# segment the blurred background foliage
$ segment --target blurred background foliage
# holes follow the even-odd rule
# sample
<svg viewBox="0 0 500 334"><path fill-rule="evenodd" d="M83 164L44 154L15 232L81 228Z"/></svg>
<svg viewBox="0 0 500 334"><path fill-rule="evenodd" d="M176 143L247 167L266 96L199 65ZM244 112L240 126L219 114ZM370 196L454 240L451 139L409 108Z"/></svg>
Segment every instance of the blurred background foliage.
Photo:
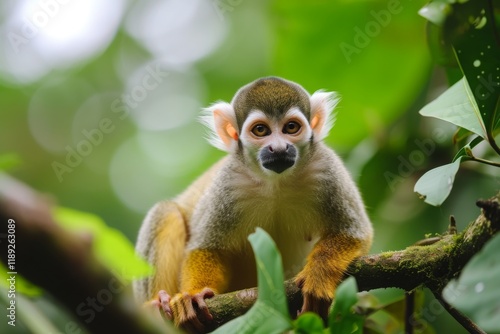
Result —
<svg viewBox="0 0 500 334"><path fill-rule="evenodd" d="M224 154L207 145L205 129L197 121L200 109L220 99L228 102L239 87L262 76L277 75L300 83L311 93L319 89L339 92L342 97L336 124L326 141L343 157L361 189L376 231L373 252L403 248L424 237L425 233L441 233L447 228L449 214L455 214L459 230L477 216L476 199L491 197L500 187L500 178L491 167L466 163L457 176L450 198L439 208L424 204L413 192L414 183L426 170L450 162L456 151L451 141L455 127L438 120L422 117L416 112L448 87L446 75L433 61L426 40L426 20L417 14L426 1L372 0L316 1L177 0L109 1L11 0L0 2L0 162L9 173L42 192L49 194L61 205L96 214L134 242L142 218L156 201L174 196ZM443 311L431 309L427 321L439 332L463 332ZM480 144L474 151L487 150ZM46 312L58 313L48 306Z"/></svg>

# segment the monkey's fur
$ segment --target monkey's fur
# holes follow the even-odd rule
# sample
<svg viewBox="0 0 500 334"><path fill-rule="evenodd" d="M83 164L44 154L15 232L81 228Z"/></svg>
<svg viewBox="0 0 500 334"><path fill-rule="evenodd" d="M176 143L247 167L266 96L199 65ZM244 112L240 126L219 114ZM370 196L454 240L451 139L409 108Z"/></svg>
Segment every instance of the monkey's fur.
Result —
<svg viewBox="0 0 500 334"><path fill-rule="evenodd" d="M134 288L138 299L143 302L152 301L178 324L202 332L204 319L197 317L191 304L195 303L210 318L203 299L219 293L255 286L257 282L253 254L246 237L259 225L272 236L281 252L286 277L294 277L304 296L302 311L315 311L324 317L346 268L353 259L366 253L370 249L373 231L358 190L339 157L321 141L332 127L333 119L331 112L337 101L334 94L319 91L311 96L299 85L279 78L270 77L257 80L241 88L236 94L231 104L219 102L207 109L204 120L213 132L212 144L227 151L228 155L212 167L174 200L157 203L149 212L140 230L136 250L157 269L154 276L135 283ZM165 293L158 294L161 289L174 296L171 300Z"/></svg>

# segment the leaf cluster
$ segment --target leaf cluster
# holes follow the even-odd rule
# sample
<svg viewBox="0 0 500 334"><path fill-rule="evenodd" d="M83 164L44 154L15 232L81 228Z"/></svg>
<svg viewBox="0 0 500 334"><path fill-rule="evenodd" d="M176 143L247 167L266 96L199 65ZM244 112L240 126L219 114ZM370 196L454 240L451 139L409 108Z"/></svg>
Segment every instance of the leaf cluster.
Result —
<svg viewBox="0 0 500 334"><path fill-rule="evenodd" d="M433 101L420 110L421 115L437 118L453 124L458 127L453 140L460 148L450 164L438 167L424 174L416 184L414 189L428 204L439 206L445 201L452 189L455 176L461 163L467 161L474 161L498 167L500 163L475 156L472 149L484 140L499 157L500 149L495 140L500 131L500 36L495 12L500 10L499 2L486 0L466 1L436 0L423 7L419 13L428 20L429 47L437 62L445 67L451 87Z"/></svg>

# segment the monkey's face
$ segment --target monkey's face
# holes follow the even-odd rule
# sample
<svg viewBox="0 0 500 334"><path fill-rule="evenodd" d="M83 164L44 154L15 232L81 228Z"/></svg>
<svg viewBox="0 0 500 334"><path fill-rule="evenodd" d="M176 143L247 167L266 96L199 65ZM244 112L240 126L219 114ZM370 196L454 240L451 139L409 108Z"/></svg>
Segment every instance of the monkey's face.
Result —
<svg viewBox="0 0 500 334"><path fill-rule="evenodd" d="M303 113L296 107L292 107L280 118L275 117L271 118L263 112L259 110L255 110L251 111L242 126L241 132L239 137L242 144L243 155L249 164L254 164L266 174L280 174L286 171L291 171L309 145L310 139L312 135L312 131L308 121Z"/></svg>
<svg viewBox="0 0 500 334"><path fill-rule="evenodd" d="M269 77L257 80L241 88L236 94L231 103L219 102L206 109L202 121L212 130L212 135L209 140L214 146L243 159L245 164L254 171L260 172L268 175L280 177L291 173L304 159L310 147L323 139L328 133L333 123L332 111L338 100L335 94L321 91L317 91L311 96L298 84L277 77Z"/></svg>

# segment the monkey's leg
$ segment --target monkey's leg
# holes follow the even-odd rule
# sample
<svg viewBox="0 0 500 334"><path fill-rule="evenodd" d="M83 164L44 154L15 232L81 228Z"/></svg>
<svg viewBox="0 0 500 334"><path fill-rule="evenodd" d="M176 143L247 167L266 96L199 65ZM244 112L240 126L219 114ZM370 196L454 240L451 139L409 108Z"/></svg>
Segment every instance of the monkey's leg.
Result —
<svg viewBox="0 0 500 334"><path fill-rule="evenodd" d="M364 249L361 240L347 237L344 235L338 235L332 234L324 237L318 241L309 255L305 267L296 277L295 281L302 291L304 299L303 305L300 313L311 311L317 313L325 320L328 318L328 309L334 297L336 288L340 282L348 266L353 260L361 255L361 250Z"/></svg>
<svg viewBox="0 0 500 334"><path fill-rule="evenodd" d="M181 277L181 292L174 296L170 303L174 321L177 325L190 331L201 332L205 330L204 322L208 322L212 320L212 316L209 311L204 299L213 297L217 293L221 293L226 291L230 277L225 256L218 251L203 249L197 249L190 252L184 262ZM196 314L195 306L200 311Z"/></svg>
<svg viewBox="0 0 500 334"><path fill-rule="evenodd" d="M142 256L155 268L155 273L153 277L149 277L135 283L134 286L135 293L139 300L145 301L145 307L159 310L162 316L172 319L172 314L169 306L170 296L167 294L174 294L179 292L179 280L187 239L187 226L182 213L174 202L170 202L165 201L157 204L148 215L139 234L137 251Z"/></svg>

